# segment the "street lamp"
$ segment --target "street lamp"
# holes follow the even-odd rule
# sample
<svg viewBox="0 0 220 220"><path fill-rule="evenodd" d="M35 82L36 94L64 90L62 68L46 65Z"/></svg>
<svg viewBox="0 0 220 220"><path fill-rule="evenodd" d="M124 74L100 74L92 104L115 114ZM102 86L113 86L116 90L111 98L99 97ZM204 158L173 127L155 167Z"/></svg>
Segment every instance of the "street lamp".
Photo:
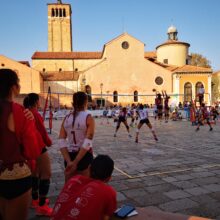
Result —
<svg viewBox="0 0 220 220"><path fill-rule="evenodd" d="M100 84L101 94L101 109L103 107L102 102L102 95L103 83Z"/></svg>
<svg viewBox="0 0 220 220"><path fill-rule="evenodd" d="M106 91L107 95L106 101L107 105L108 108L108 96L110 91L108 91L110 90Z"/></svg>
<svg viewBox="0 0 220 220"><path fill-rule="evenodd" d="M86 81L85 74L82 79L82 91L86 92L85 91Z"/></svg>

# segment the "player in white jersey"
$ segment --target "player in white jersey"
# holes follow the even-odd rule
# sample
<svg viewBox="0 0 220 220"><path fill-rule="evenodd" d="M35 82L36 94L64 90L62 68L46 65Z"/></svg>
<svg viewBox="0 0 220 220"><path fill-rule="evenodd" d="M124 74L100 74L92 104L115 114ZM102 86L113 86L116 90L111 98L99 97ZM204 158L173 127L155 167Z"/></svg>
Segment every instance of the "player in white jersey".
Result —
<svg viewBox="0 0 220 220"><path fill-rule="evenodd" d="M67 180L78 171L83 171L88 165L88 163L91 163L93 158L92 145L92 140L93 138L95 125L94 120L90 114L86 111L87 105L87 95L83 92L78 92L73 94L73 112L66 116L61 126L59 138L59 142L60 150L64 158L64 163L66 168L65 173L66 180Z"/></svg>
<svg viewBox="0 0 220 220"><path fill-rule="evenodd" d="M131 121L130 126L133 127L135 127L137 124L138 119L137 110L135 104L132 104L131 111L130 109Z"/></svg>
<svg viewBox="0 0 220 220"><path fill-rule="evenodd" d="M148 113L147 109L144 109L144 106L141 104L140 104L138 112L139 118L140 116L140 121L137 127L136 134L136 138L135 142L138 143L138 137L140 129L142 126L142 125L146 123L146 124L149 128L151 131L153 135L155 140L158 141L158 139L156 135L155 131L152 126L148 118Z"/></svg>

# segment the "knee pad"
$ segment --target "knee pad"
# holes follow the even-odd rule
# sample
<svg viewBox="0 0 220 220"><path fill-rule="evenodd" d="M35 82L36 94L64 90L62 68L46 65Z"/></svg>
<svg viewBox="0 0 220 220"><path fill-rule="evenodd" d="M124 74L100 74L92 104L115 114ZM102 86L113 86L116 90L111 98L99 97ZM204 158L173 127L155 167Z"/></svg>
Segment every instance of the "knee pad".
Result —
<svg viewBox="0 0 220 220"><path fill-rule="evenodd" d="M129 129L129 126L127 124L126 128Z"/></svg>
<svg viewBox="0 0 220 220"><path fill-rule="evenodd" d="M38 191L39 185L39 178L37 177L32 177L32 191Z"/></svg>

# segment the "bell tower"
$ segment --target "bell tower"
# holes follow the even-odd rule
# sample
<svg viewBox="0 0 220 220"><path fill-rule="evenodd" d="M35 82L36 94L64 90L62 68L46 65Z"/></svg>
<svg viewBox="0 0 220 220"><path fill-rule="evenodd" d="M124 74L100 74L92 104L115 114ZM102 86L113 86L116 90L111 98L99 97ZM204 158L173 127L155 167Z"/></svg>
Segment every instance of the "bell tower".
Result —
<svg viewBox="0 0 220 220"><path fill-rule="evenodd" d="M57 3L52 4L48 4L48 52L71 52L72 50L72 28L71 15L72 13L70 4L63 4L61 0L57 0Z"/></svg>

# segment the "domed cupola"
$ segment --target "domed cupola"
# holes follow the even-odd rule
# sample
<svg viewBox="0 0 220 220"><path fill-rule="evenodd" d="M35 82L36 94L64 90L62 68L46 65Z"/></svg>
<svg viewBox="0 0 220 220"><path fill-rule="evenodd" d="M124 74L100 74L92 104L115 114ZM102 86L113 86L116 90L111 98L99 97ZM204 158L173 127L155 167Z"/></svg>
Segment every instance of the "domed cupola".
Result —
<svg viewBox="0 0 220 220"><path fill-rule="evenodd" d="M178 32L176 27L172 25L168 28L167 32L168 36L168 40L173 40L177 41L178 40L177 36Z"/></svg>
<svg viewBox="0 0 220 220"><path fill-rule="evenodd" d="M178 32L176 27L172 25L172 26L169 27L167 31L168 36L168 40L165 42L156 47L157 55L157 61L162 63L170 65L181 66L185 65L189 63L188 48L191 46L188 43L179 41L178 40L177 36Z"/></svg>

